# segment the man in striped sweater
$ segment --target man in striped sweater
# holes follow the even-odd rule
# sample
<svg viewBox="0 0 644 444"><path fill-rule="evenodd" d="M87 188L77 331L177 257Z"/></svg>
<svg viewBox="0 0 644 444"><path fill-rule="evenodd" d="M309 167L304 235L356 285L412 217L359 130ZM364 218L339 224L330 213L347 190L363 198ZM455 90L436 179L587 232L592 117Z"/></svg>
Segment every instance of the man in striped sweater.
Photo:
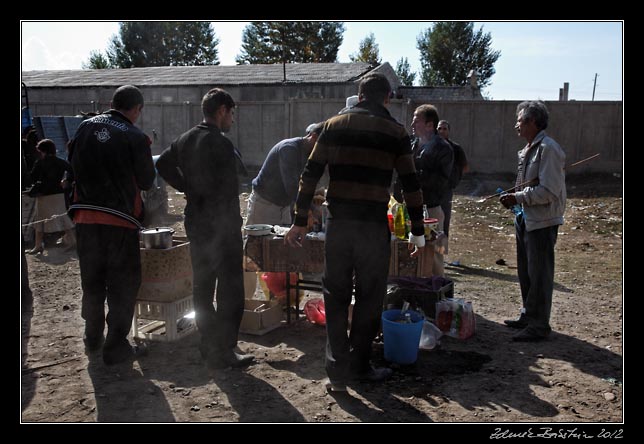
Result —
<svg viewBox="0 0 644 444"><path fill-rule="evenodd" d="M352 380L378 382L387 379L393 372L388 368L374 368L370 363L373 340L378 333L390 259L390 235L387 218L387 207L394 168L399 175L412 224L410 248L414 257L421 253L425 241L423 233L422 194L413 161L409 136L403 126L393 119L385 107L389 102L391 88L387 79L378 73L364 77L359 86L359 104L327 120L302 174L295 209L295 221L284 241L293 246L300 246L307 230L307 216L317 183L327 166L330 178L327 199L329 214L327 222L325 254L326 258L323 286L327 326L326 370L329 377L325 387L330 391L346 391L346 384ZM351 330L348 336L348 311L352 297L355 276L355 305L352 317Z"/></svg>

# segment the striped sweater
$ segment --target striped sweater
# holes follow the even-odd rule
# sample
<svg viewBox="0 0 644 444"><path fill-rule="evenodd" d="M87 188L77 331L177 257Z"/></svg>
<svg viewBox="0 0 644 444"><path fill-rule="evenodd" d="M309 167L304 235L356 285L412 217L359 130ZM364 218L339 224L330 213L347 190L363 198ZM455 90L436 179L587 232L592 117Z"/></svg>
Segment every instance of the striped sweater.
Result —
<svg viewBox="0 0 644 444"><path fill-rule="evenodd" d="M392 176L395 168L400 179L412 225L412 234L423 235L422 194L413 161L410 140L406 130L390 114L384 106L362 101L357 105L327 120L301 176L295 210L295 226L306 226L308 213L317 183L328 165L330 181L326 197L330 214L332 218L371 221L387 221L386 213Z"/></svg>

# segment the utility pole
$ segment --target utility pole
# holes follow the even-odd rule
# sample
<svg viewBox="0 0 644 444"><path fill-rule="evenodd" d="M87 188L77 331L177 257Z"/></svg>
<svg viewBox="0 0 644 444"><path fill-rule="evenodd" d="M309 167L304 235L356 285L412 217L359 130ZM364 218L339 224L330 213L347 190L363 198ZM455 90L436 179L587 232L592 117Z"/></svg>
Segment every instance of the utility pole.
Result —
<svg viewBox="0 0 644 444"><path fill-rule="evenodd" d="M596 85L597 81L597 77L598 75L596 72L595 76L593 90L592 97L592 101L594 101Z"/></svg>

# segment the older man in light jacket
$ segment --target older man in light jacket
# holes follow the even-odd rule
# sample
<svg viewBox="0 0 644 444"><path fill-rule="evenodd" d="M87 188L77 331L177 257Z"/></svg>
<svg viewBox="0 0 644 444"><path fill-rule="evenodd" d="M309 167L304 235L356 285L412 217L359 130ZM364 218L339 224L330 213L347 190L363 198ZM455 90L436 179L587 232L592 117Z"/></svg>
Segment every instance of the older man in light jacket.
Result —
<svg viewBox="0 0 644 444"><path fill-rule="evenodd" d="M517 252L517 264L523 307L518 319L504 321L509 327L522 329L512 339L516 341L539 341L544 339L551 333L550 318L553 291L555 258L554 252L559 226L563 224L566 199L565 174L564 172L565 154L559 144L545 133L548 123L548 110L542 101L526 101L518 105L516 129L519 135L527 140L527 144L518 154L518 171L515 192L502 195L500 201L508 209L519 203L522 208L515 220Z"/></svg>

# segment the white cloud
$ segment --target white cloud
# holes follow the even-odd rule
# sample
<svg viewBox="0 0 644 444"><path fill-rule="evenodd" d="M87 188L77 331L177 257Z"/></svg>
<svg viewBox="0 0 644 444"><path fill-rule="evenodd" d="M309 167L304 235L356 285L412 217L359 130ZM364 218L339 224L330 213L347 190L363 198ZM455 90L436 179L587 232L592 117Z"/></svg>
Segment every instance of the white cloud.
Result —
<svg viewBox="0 0 644 444"><path fill-rule="evenodd" d="M83 61L82 57L80 54L65 50L58 52L54 52L49 48L47 44L37 37L30 37L22 45L22 70L47 70L70 69L80 69Z"/></svg>

